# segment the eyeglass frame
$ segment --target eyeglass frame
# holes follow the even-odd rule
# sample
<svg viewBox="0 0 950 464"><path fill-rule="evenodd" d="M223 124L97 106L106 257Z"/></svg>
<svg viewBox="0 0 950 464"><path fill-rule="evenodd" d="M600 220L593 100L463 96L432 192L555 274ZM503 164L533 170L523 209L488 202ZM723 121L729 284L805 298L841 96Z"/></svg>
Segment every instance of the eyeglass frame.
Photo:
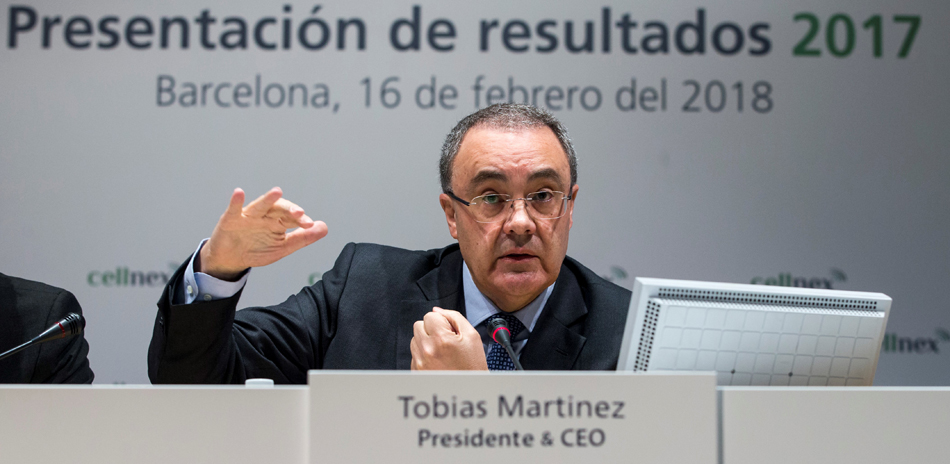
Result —
<svg viewBox="0 0 950 464"><path fill-rule="evenodd" d="M566 214L567 210L565 205L567 201L572 200L573 196L560 191L552 191L549 193L558 193L564 196L561 207L563 211L559 216L553 217L536 217L529 212L528 202L537 200L530 200L526 197L518 198L511 198L505 199L505 202L512 202L508 215L500 214L498 219L490 221L480 221L476 218L476 222L487 224L502 222L508 218L514 209L514 201L523 200L525 204L525 209L527 214L531 215L532 218L543 220L552 220L561 218ZM474 206L474 201L479 198L491 195L497 195L503 197L512 197L508 194L501 194L497 193L475 196L471 202L467 201L459 197L450 190L444 192L451 198L466 206ZM527 193L527 195L543 192L541 191ZM569 190L574 189L572 185Z"/></svg>

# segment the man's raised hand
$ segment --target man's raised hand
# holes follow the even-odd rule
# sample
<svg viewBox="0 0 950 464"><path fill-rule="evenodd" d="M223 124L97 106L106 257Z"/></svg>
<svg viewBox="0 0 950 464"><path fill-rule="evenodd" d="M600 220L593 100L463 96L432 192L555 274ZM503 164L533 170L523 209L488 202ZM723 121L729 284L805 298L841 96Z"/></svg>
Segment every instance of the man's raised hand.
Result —
<svg viewBox="0 0 950 464"><path fill-rule="evenodd" d="M245 193L238 187L232 194L228 208L220 218L209 240L200 250L199 271L224 280L235 280L246 268L266 266L326 236L328 227L321 221L314 221L304 213L302 208L283 198L280 187L275 187L244 207ZM287 229L297 228L288 234Z"/></svg>

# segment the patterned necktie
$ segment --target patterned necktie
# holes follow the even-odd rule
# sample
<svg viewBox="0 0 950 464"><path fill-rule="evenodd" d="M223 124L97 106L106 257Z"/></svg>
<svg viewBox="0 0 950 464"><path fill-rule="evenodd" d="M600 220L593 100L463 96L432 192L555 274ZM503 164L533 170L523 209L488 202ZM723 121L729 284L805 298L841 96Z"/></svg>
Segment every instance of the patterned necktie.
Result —
<svg viewBox="0 0 950 464"><path fill-rule="evenodd" d="M493 341L489 352L487 356L487 362L489 370L515 370L513 362L502 345ZM504 319L507 324L510 331L510 339L514 340L525 328L521 321L516 317L512 315L504 313L498 313L489 318L486 323L490 323L491 319L500 318Z"/></svg>

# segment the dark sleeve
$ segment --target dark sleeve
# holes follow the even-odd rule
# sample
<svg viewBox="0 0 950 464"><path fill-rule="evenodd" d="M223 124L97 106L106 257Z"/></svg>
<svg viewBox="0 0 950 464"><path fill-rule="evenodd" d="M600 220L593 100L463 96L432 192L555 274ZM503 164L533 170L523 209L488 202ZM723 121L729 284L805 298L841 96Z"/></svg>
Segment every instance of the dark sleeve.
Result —
<svg viewBox="0 0 950 464"><path fill-rule="evenodd" d="M30 382L35 383L70 384L91 384L94 378L94 374L90 367L87 357L89 349L87 342L82 333L63 340L56 340L40 345L39 357ZM60 290L52 300L45 327L51 326L63 318L69 313L83 314L81 308L75 297L68 291Z"/></svg>
<svg viewBox="0 0 950 464"><path fill-rule="evenodd" d="M277 305L266 307L254 307L236 311L241 292L230 298L184 305L172 305L176 286L182 284L186 261L171 278L158 303L158 313L148 354L148 373L152 383L192 384L196 383L213 384L243 383L247 378L269 378L280 384L306 384L307 370L322 368L324 354L336 330L337 308L356 248L354 244L347 244L331 270L324 275L322 280Z"/></svg>

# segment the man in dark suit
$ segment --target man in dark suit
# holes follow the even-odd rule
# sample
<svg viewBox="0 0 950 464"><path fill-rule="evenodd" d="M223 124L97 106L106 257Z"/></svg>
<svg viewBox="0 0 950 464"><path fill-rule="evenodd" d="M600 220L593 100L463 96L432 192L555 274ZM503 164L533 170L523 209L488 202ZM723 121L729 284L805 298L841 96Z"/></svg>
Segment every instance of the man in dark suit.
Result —
<svg viewBox="0 0 950 464"><path fill-rule="evenodd" d="M35 337L70 313L81 314L81 309L75 297L68 291L41 283L0 274L0 352L13 348ZM87 359L88 345L81 333L63 340L54 340L37 346L33 346L0 361L0 383L46 383L50 384L71 383L92 383L94 376Z"/></svg>
<svg viewBox="0 0 950 464"><path fill-rule="evenodd" d="M149 376L154 383L228 383L263 376L281 383L305 383L307 369L465 369L510 368L510 362L490 340L486 327L488 319L502 317L511 325L516 355L526 369L614 369L617 358L631 292L607 282L566 255L574 203L578 191L575 153L564 128L550 113L526 105L500 105L485 108L463 119L447 137L439 164L443 190L440 199L450 233L459 243L439 250L411 251L368 244L348 245L323 280L276 306L234 312L249 268L270 264L326 235L326 224L309 219L300 207L282 198L277 187L244 207L244 192L237 188L211 236L172 278L161 297L149 355Z"/></svg>

